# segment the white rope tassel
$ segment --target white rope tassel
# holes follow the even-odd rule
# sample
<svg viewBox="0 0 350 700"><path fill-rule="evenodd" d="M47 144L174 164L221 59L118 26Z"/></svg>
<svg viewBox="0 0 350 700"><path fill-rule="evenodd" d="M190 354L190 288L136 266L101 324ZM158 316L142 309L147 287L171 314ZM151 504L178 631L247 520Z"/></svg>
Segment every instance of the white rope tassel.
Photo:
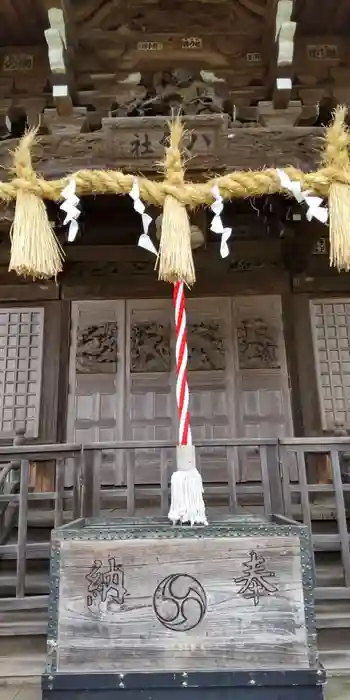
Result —
<svg viewBox="0 0 350 700"><path fill-rule="evenodd" d="M189 420L189 394L187 378L187 364L188 354L184 286L183 282L177 282L174 286L174 302L176 329L176 368L177 372L176 395L178 408L179 428L177 454L177 471L173 473L171 481L171 505L168 517L173 523L207 524L203 494L203 485L201 476L196 468L195 457L195 449L192 443L192 438Z"/></svg>
<svg viewBox="0 0 350 700"><path fill-rule="evenodd" d="M177 470L172 474L171 483L171 504L169 514L169 518L174 525L177 523L189 523L192 525L208 525L207 521L203 496L204 491L202 478L195 465L195 447L191 444L186 445L181 445L177 447Z"/></svg>
<svg viewBox="0 0 350 700"><path fill-rule="evenodd" d="M141 216L142 222L143 232L140 236L138 240L138 246L147 250L157 256L157 251L148 233L150 225L152 221L152 217L146 213L146 209L143 203L140 198L140 194L138 182L136 178L134 180L133 186L129 194L134 203L134 210Z"/></svg>
<svg viewBox="0 0 350 700"><path fill-rule="evenodd" d="M63 223L65 225L69 224L68 235L68 242L73 242L78 234L79 228L78 220L81 213L79 208L80 200L76 193L76 182L74 178L72 178L64 189L61 194L63 201L60 208L66 215L65 219Z"/></svg>
<svg viewBox="0 0 350 700"><path fill-rule="evenodd" d="M328 209L326 206L322 206L323 200L307 191L302 190L300 182L296 181L291 181L287 173L279 169L275 169L278 175L281 183L281 186L292 194L299 204L304 202L307 206L306 215L307 220L310 221L314 218L320 221L321 223L326 224L328 220Z"/></svg>
<svg viewBox="0 0 350 700"><path fill-rule="evenodd" d="M212 189L212 193L215 201L212 204L210 208L214 214L211 224L210 229L215 233L221 236L220 250L220 254L222 258L226 258L229 254L228 240L231 236L232 228L228 227L224 227L221 216L224 207L223 202L223 198L221 197L219 189L216 184Z"/></svg>

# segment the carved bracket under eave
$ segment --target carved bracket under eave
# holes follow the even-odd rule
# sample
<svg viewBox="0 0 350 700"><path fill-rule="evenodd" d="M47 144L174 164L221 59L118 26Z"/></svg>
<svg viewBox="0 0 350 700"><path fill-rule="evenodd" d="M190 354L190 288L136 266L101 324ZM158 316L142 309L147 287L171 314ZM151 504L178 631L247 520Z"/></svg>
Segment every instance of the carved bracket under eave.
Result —
<svg viewBox="0 0 350 700"><path fill-rule="evenodd" d="M264 126L277 129L288 127L293 127L299 120L303 110L302 105L300 101L292 101L284 108L275 108L273 102L260 102L257 107L257 111L259 122Z"/></svg>
<svg viewBox="0 0 350 700"><path fill-rule="evenodd" d="M45 109L42 120L42 126L46 128L50 134L59 137L74 137L80 134L87 120L87 109L83 107L72 107L68 115L60 115L56 109Z"/></svg>

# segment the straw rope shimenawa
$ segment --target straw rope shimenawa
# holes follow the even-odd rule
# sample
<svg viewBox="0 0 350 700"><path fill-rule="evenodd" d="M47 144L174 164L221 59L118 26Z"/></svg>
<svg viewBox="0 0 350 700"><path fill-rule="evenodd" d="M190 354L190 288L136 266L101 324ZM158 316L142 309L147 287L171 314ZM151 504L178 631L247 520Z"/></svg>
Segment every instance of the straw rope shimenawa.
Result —
<svg viewBox="0 0 350 700"><path fill-rule="evenodd" d="M35 131L30 131L22 139L13 156L14 178L8 182L0 182L0 199L6 203L16 198L16 211L12 234L12 252L10 269L14 269L20 274L28 274L35 278L56 276L61 271L62 253L48 220L42 200L60 201L62 191L71 178L75 178L77 196L113 194L128 194L133 187L134 175L110 170L81 170L61 180L46 181L35 173L31 163L31 151L36 141L37 135ZM200 183L185 181L183 163L180 151L180 143L183 132L179 117L171 125L170 143L166 151L163 166L166 178L161 182L142 177L138 178L141 197L147 203L165 207L159 262L159 276L172 282L180 280L192 285L194 278L192 255L187 248L187 230L188 218L185 210L211 204L213 200L212 188L217 185L224 200L278 194L291 195L283 189L277 171L273 168L256 171L227 173ZM340 106L335 112L332 124L326 130L324 153L320 170L309 173L290 167L283 168L291 180L300 182L303 189L323 197L329 197L330 227L330 263L341 269L350 269L350 167L348 152L349 136L345 123L346 109Z"/></svg>

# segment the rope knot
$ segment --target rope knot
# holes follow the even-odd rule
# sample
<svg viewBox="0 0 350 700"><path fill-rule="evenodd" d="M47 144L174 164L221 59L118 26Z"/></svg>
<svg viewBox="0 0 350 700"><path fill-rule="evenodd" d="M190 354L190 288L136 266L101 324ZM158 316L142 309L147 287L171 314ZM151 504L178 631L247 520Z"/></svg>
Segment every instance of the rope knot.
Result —
<svg viewBox="0 0 350 700"><path fill-rule="evenodd" d="M180 147L181 139L183 138L184 130L179 117L177 117L175 121L170 126L170 138L169 145L166 150L164 164L165 175L167 183L173 186L184 185L184 171Z"/></svg>
<svg viewBox="0 0 350 700"><path fill-rule="evenodd" d="M13 169L17 179L36 185L37 180L37 176L33 168L31 154L32 149L35 143L38 129L32 129L27 131L20 141L13 155Z"/></svg>

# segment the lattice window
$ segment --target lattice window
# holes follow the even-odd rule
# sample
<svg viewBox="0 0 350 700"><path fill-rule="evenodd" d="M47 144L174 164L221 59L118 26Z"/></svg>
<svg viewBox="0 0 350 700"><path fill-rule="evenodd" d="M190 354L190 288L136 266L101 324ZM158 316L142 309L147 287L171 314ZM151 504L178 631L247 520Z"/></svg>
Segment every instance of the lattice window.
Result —
<svg viewBox="0 0 350 700"><path fill-rule="evenodd" d="M322 428L327 429L333 429L336 423L350 430L350 299L320 300L311 302L311 314L313 338L322 421Z"/></svg>
<svg viewBox="0 0 350 700"><path fill-rule="evenodd" d="M12 437L16 428L25 427L27 437L38 437L41 384L44 310L36 308L14 309L0 309L0 437Z"/></svg>

